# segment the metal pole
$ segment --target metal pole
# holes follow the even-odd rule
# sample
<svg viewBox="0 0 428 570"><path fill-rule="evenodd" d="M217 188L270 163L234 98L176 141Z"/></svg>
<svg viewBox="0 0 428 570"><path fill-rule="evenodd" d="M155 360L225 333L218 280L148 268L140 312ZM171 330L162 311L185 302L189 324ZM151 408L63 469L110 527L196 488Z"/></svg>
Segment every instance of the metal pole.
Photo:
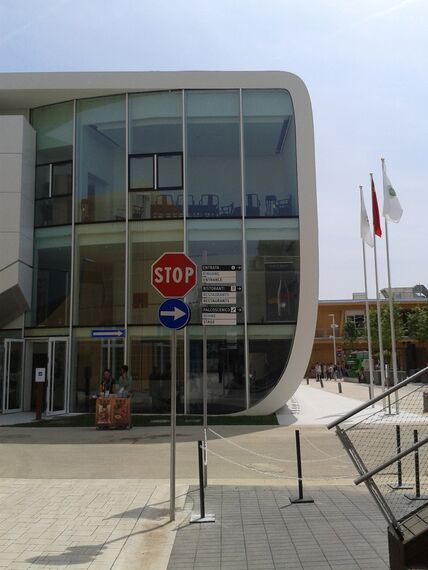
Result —
<svg viewBox="0 0 428 570"><path fill-rule="evenodd" d="M207 400L208 395L207 392L207 385L208 381L207 376L207 333L206 326L203 326L203 423L204 441L204 445L208 444L207 443ZM207 451L205 448L204 469L204 485L207 486L207 461L206 455Z"/></svg>
<svg viewBox="0 0 428 570"><path fill-rule="evenodd" d="M376 236L374 236L374 252L375 274L376 295L377 317L378 327L379 347L380 369L381 380L382 390L385 390L385 384L384 361L383 347L382 328L381 320L380 301L379 295L378 274L377 260L376 241Z"/></svg>
<svg viewBox="0 0 428 570"><path fill-rule="evenodd" d="M398 385L398 376L397 357L396 348L395 325L394 319L393 298L391 285L389 253L388 224L385 217L385 227L386 249L387 264L388 284L388 297L390 318L391 340L392 363L393 373L393 381L394 385ZM395 400L396 411L397 415L399 412L399 406L398 397L397 394Z"/></svg>
<svg viewBox="0 0 428 570"><path fill-rule="evenodd" d="M298 489L298 498L290 498L290 503L312 503L315 501L309 496L304 497L303 492L302 466L301 457L300 438L300 434L299 430L295 430L296 448L297 467Z"/></svg>
<svg viewBox="0 0 428 570"><path fill-rule="evenodd" d="M335 316L336 315L332 314L328 316L331 316L332 318L332 325L331 325L333 332L333 340L334 360L334 365L337 366L336 346L336 336L335 331L336 327L335 322Z"/></svg>
<svg viewBox="0 0 428 570"><path fill-rule="evenodd" d="M198 452L199 474L200 500L200 518L205 520L205 505L204 484L204 472L203 449L203 442L198 440Z"/></svg>
<svg viewBox="0 0 428 570"><path fill-rule="evenodd" d="M170 521L175 521L175 478L176 456L176 331L174 328L171 332L171 431L170 454Z"/></svg>
<svg viewBox="0 0 428 570"><path fill-rule="evenodd" d="M415 451L414 457L415 467L415 496L416 498L420 498L420 479L419 458L419 452L417 448ZM417 444L418 442L418 432L415 428L414 433L414 443Z"/></svg>
<svg viewBox="0 0 428 570"><path fill-rule="evenodd" d="M374 396L374 370L372 352L371 333L368 294L367 280L366 261L364 240L362 240L363 261L364 273L365 297L366 321L367 337L369 357L370 390L369 388L370 396L371 400ZM360 195L362 192L362 186L360 186Z"/></svg>

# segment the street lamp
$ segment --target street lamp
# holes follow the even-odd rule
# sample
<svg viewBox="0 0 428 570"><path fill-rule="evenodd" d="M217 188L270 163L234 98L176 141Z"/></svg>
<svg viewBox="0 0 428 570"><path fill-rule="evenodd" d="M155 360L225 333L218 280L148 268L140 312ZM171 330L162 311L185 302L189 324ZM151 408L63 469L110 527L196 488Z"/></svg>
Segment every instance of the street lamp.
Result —
<svg viewBox="0 0 428 570"><path fill-rule="evenodd" d="M336 346L336 329L338 326L339 325L335 324L335 316L334 314L330 314L327 316L332 317L332 322L331 326L333 333L332 337L333 339L334 360L334 364L336 367L337 363Z"/></svg>

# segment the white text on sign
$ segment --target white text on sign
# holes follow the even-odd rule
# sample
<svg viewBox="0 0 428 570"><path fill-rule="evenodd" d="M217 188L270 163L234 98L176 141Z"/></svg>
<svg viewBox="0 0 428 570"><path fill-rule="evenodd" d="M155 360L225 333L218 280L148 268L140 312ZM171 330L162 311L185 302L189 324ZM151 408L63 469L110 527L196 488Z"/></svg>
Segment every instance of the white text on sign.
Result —
<svg viewBox="0 0 428 570"><path fill-rule="evenodd" d="M183 269L180 267L156 267L154 270L154 282L158 284L165 283L189 283L195 272L192 267L186 267Z"/></svg>

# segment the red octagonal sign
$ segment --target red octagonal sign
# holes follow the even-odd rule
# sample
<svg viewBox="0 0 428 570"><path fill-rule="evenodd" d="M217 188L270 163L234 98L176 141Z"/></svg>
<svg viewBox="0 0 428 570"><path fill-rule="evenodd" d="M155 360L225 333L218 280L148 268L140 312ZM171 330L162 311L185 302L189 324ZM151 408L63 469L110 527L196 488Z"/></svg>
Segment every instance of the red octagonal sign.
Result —
<svg viewBox="0 0 428 570"><path fill-rule="evenodd" d="M178 298L183 297L196 285L196 265L188 256L181 252L165 252L151 265L151 284L162 296L167 298L172 297Z"/></svg>

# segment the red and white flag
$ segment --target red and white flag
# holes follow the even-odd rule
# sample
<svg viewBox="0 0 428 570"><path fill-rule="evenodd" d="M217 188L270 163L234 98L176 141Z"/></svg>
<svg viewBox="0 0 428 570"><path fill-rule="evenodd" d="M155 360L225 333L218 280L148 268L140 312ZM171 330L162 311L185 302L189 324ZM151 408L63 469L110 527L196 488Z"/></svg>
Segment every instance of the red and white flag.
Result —
<svg viewBox="0 0 428 570"><path fill-rule="evenodd" d="M373 228L374 234L381 238L382 232L380 222L380 218L378 204L376 194L375 187L372 174L370 174L371 182L372 206Z"/></svg>

